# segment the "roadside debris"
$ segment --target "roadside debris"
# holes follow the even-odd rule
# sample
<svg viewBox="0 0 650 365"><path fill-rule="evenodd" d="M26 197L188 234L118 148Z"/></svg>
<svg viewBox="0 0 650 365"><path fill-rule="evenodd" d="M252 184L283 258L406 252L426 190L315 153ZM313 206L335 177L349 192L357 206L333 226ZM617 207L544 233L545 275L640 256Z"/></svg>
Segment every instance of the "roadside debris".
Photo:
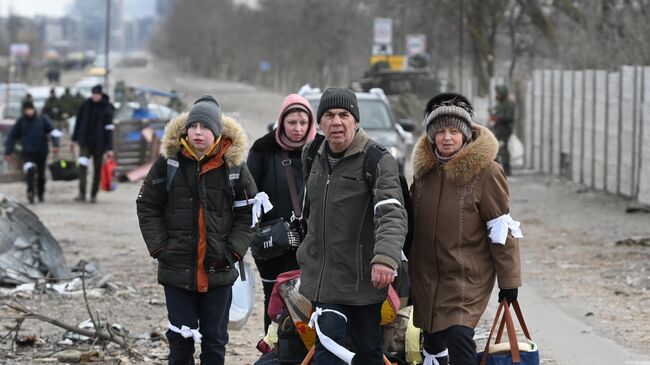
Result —
<svg viewBox="0 0 650 365"><path fill-rule="evenodd" d="M616 244L618 246L639 246L650 247L650 237L631 237L633 238L628 238L617 241Z"/></svg>
<svg viewBox="0 0 650 365"><path fill-rule="evenodd" d="M631 202L626 209L626 213L650 213L650 205L647 205L641 204L637 202Z"/></svg>
<svg viewBox="0 0 650 365"><path fill-rule="evenodd" d="M0 285L16 285L34 282L39 279L60 279L69 278L71 274L66 262L59 244L40 220L37 215L20 203L15 198L0 193Z"/></svg>

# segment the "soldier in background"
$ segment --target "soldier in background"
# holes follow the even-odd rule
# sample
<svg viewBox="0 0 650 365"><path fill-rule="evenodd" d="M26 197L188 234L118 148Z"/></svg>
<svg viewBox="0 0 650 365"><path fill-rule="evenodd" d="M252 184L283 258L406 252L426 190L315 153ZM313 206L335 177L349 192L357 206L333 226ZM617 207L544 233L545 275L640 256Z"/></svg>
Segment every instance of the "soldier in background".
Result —
<svg viewBox="0 0 650 365"><path fill-rule="evenodd" d="M59 107L60 117L63 119L67 119L72 116L75 115L78 109L77 100L76 102L75 96L72 95L69 87L66 87L63 95L59 99Z"/></svg>
<svg viewBox="0 0 650 365"><path fill-rule="evenodd" d="M60 113L61 113L60 109L59 100L56 95L55 89L51 87L50 91L49 96L46 100L42 110L42 114L43 114L50 118L51 121L55 122L60 120Z"/></svg>
<svg viewBox="0 0 650 365"><path fill-rule="evenodd" d="M493 111L491 111L490 119L494 123L492 126L492 131L499 142L499 149L497 157L497 161L501 164L507 176L511 176L510 155L508 149L508 141L513 132L515 108L515 103L508 98L509 93L507 87L503 85L499 85L495 87L497 104Z"/></svg>

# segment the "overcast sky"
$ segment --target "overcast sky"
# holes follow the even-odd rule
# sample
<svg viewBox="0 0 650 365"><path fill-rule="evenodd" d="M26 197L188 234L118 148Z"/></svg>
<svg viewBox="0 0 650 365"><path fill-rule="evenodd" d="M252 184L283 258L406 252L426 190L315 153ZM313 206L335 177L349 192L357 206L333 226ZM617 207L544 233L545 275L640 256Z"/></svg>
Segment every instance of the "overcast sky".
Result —
<svg viewBox="0 0 650 365"><path fill-rule="evenodd" d="M66 7L73 1L71 0L0 0L0 15L5 16L9 13L10 9L15 14L30 17L37 15L43 15L59 17L65 14Z"/></svg>
<svg viewBox="0 0 650 365"><path fill-rule="evenodd" d="M55 17L59 17L65 15L68 7L72 4L73 0L0 0L0 16L7 16L10 10L15 14L30 17L37 15L43 15ZM125 18L155 16L155 0L125 0L123 5Z"/></svg>

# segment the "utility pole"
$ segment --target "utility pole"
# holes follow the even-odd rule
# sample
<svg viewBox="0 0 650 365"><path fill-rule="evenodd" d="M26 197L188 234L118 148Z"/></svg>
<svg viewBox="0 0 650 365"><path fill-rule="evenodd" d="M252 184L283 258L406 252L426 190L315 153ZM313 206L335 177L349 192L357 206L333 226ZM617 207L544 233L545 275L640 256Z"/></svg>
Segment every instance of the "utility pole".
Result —
<svg viewBox="0 0 650 365"><path fill-rule="evenodd" d="M109 75L110 71L109 64L110 39L110 29L111 7L111 0L106 0L105 31L105 85L106 93L109 94Z"/></svg>
<svg viewBox="0 0 650 365"><path fill-rule="evenodd" d="M461 0L459 23L459 43L458 58L459 56L458 65L458 79L459 84L457 87L459 93L463 94L463 60L464 38L464 14L465 0Z"/></svg>

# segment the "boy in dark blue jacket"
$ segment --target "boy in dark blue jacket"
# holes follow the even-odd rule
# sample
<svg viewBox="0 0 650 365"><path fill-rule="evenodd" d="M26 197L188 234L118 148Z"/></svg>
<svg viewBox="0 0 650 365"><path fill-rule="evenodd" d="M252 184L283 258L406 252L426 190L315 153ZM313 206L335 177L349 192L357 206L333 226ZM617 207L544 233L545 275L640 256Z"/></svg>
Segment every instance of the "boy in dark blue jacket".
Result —
<svg viewBox="0 0 650 365"><path fill-rule="evenodd" d="M25 174L27 183L27 195L29 203L34 203L34 185L35 175L37 175L37 195L40 203L44 201L45 183L45 168L48 152L48 136L52 139L54 153L58 153L59 139L63 132L54 128L50 120L45 116L37 114L32 101L27 100L22 103L22 116L16 121L9 134L5 146L5 158L9 161L13 160L13 155L15 144L17 140L21 140L23 160L24 158L23 170Z"/></svg>

